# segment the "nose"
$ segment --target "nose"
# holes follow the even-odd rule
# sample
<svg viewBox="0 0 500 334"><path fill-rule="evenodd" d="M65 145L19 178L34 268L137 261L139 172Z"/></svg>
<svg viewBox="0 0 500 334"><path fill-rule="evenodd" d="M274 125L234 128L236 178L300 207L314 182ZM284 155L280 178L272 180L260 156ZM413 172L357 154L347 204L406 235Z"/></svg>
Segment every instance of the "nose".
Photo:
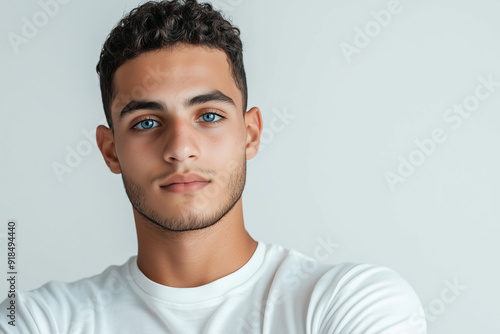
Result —
<svg viewBox="0 0 500 334"><path fill-rule="evenodd" d="M174 115L167 126L163 156L165 161L172 164L185 162L189 159L196 159L199 155L200 151L199 150L198 139L196 135L196 130L190 122Z"/></svg>

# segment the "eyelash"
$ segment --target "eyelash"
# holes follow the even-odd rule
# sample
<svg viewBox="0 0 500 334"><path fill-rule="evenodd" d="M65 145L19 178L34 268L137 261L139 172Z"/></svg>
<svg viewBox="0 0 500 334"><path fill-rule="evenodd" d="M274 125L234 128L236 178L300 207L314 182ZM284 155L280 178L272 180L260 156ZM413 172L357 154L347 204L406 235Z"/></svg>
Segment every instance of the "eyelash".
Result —
<svg viewBox="0 0 500 334"><path fill-rule="evenodd" d="M219 120L210 122L203 122L205 123L212 124L216 124L222 122L225 118L225 117L216 112L210 111L212 112L207 112L201 115L199 118L203 117L205 115L209 114L213 114L219 116L220 118Z"/></svg>
<svg viewBox="0 0 500 334"><path fill-rule="evenodd" d="M141 119L136 123L132 126L131 130L140 132L154 129L155 128L145 129L137 129L136 126L138 126L141 122L149 120L158 123L160 123L154 119L149 117L144 117L146 118ZM225 118L225 117L216 112L207 112L198 117L200 118L207 114L213 114L219 116L220 118L219 120L210 122L201 122L203 123L212 124L216 124L222 122Z"/></svg>

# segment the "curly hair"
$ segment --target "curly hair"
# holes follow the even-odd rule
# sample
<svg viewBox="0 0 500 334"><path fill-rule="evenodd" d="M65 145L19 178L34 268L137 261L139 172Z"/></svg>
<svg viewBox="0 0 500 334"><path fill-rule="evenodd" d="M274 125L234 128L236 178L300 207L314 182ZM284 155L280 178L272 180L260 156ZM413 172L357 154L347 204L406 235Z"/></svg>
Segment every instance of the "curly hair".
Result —
<svg viewBox="0 0 500 334"><path fill-rule="evenodd" d="M246 76L243 63L243 49L240 37L240 30L223 17L219 11L213 9L212 5L208 3L199 3L195 0L176 0L168 1L164 0L159 2L151 1L147 2L134 9L127 15L122 18L109 34L102 48L96 70L99 76L100 86L104 111L109 126L113 128L111 113L111 104L116 94L113 78L116 71L121 65L145 52L173 46L178 43L183 43L206 46L224 51L228 59L233 78L243 97L243 113L247 106L247 89Z"/></svg>

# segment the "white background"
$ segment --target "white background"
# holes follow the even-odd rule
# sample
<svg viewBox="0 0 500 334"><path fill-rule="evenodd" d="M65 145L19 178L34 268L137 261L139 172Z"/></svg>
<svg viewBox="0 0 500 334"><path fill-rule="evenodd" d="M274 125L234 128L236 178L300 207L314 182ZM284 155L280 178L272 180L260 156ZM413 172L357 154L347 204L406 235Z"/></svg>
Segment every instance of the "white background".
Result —
<svg viewBox="0 0 500 334"><path fill-rule="evenodd" d="M260 153L248 165L247 185L243 196L246 227L256 240L284 245L310 255L328 238L338 245L325 261L332 263L348 261L376 263L394 268L414 287L427 310L429 333L499 333L500 231L500 87L496 87L461 124L443 119L455 104L478 102L473 97L481 76L500 83L500 0L441 0L401 1L385 27L377 23L374 14L390 7L390 1L215 0L241 29L249 88L249 106L260 106L267 130ZM123 189L121 178L108 171L93 138L91 145L84 132L94 130L104 117L95 67L103 41L123 14L138 5L138 1L72 1L62 5L44 22L39 1L4 2L0 13L1 57L0 178L1 268L6 268L6 227L9 219L17 219L18 290L33 289L50 280L71 281L101 272L110 264L121 264L136 253L137 245L131 207ZM411 159L421 164L391 188L385 177L387 172L397 174L401 159ZM59 180L53 168L54 162L67 165L68 149L89 153ZM425 156L414 141L426 141L438 127L446 138ZM32 23L38 18L39 29L15 48L8 37L23 34L24 18ZM359 50L348 58L341 50L358 42ZM278 112L292 114L287 124L273 120ZM358 29L368 29L370 36L363 42ZM2 279L1 294L6 296L6 282ZM447 285L456 283L461 287L453 292Z"/></svg>

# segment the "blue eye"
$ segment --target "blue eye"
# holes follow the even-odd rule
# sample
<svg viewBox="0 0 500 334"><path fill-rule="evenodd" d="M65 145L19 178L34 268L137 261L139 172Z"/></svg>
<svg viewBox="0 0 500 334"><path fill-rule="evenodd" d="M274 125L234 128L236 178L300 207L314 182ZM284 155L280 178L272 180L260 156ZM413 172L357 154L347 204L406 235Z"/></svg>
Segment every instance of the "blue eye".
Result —
<svg viewBox="0 0 500 334"><path fill-rule="evenodd" d="M149 119L145 119L136 124L133 128L136 129L143 130L147 130L152 128L158 126L158 122L154 121L156 120Z"/></svg>
<svg viewBox="0 0 500 334"><path fill-rule="evenodd" d="M215 123L221 120L222 118L221 116L215 113L206 113L202 115L202 117L203 121L211 123ZM217 117L218 117L218 119L214 119Z"/></svg>

